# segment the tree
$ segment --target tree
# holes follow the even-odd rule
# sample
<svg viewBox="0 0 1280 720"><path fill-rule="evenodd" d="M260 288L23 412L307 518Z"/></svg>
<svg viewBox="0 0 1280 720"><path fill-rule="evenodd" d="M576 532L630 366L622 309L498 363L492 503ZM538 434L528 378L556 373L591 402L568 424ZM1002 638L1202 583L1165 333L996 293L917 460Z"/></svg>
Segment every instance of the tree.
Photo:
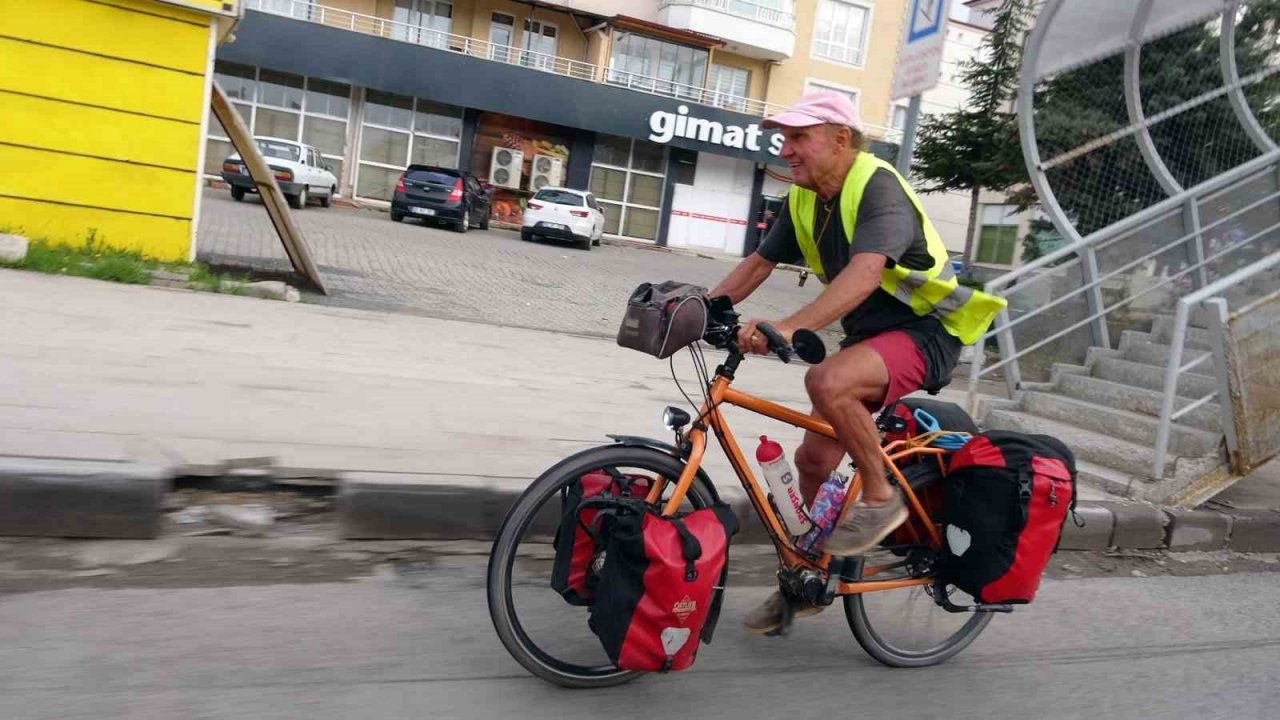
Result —
<svg viewBox="0 0 1280 720"><path fill-rule="evenodd" d="M922 190L927 193L964 190L971 194L965 258L972 257L979 197L983 188L1001 192L1029 181L1021 153L1013 104L1018 85L1021 60L1021 44L1033 12L1034 0L1004 0L995 13L993 29L982 41L979 59L970 59L961 64L961 78L971 94L969 107L949 113L923 117L920 127L913 174L928 183Z"/></svg>

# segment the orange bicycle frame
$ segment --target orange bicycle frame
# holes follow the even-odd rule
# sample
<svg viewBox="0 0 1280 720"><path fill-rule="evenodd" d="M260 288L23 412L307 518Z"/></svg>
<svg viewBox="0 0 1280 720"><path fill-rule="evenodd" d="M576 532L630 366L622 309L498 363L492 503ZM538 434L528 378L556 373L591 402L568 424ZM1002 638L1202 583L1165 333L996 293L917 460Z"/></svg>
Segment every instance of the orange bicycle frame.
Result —
<svg viewBox="0 0 1280 720"><path fill-rule="evenodd" d="M829 423L815 417L731 388L729 378L718 374L711 384L708 400L700 409L697 417L706 419L705 428L696 422L686 435L690 449L687 463L663 509L664 515L675 515L694 480L706 451L708 429L714 433L774 544L782 563L792 569L809 568L826 572L832 557L827 553L815 558L802 552L793 544L764 491L756 480L720 409L721 405L736 406L784 423L836 439L834 430ZM941 456L947 451L913 442L898 441L880 449L884 464L893 475L902 491L910 512L928 532L927 544L936 549L942 545L938 529L898 468L896 460L925 455ZM836 585L836 595L845 595L897 589L931 584L931 577L873 581L841 582ZM850 483L841 514L841 518L860 491L861 479L856 471ZM651 489L647 500L652 503L659 502L668 481L660 478ZM864 576L875 574L885 568L871 567L864 570Z"/></svg>

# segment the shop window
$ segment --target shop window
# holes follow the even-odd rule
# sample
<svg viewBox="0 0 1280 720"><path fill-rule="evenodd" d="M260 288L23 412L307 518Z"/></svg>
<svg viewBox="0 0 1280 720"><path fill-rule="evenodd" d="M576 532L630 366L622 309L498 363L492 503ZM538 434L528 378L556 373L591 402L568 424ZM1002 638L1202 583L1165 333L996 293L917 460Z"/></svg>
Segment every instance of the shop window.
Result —
<svg viewBox="0 0 1280 720"><path fill-rule="evenodd" d="M383 164L401 168L405 165L409 148L409 136L403 133L367 126L363 128L360 155L361 161Z"/></svg>
<svg viewBox="0 0 1280 720"><path fill-rule="evenodd" d="M673 174L672 181L678 184L695 185L696 179L698 152L682 149L674 148L670 150L673 160Z"/></svg>
<svg viewBox="0 0 1280 720"><path fill-rule="evenodd" d="M356 187L356 195L360 197L389 200L393 197L396 184L403 170L386 168L363 164L359 169L359 175Z"/></svg>
<svg viewBox="0 0 1280 720"><path fill-rule="evenodd" d="M364 113L364 122L368 125L377 125L389 128L411 129L413 120L413 98L374 90L366 90L366 99Z"/></svg>
<svg viewBox="0 0 1280 720"><path fill-rule="evenodd" d="M298 136L300 114L259 107L256 112L253 128L254 135L296 140Z"/></svg>
<svg viewBox="0 0 1280 720"><path fill-rule="evenodd" d="M252 66L242 65L218 60L215 64L215 78L228 97L248 102L253 102L255 98L256 76L256 69Z"/></svg>
<svg viewBox="0 0 1280 720"><path fill-rule="evenodd" d="M262 105L293 110L301 110L304 96L304 80L301 76L264 69L260 71L258 90L258 103Z"/></svg>
<svg viewBox="0 0 1280 720"><path fill-rule="evenodd" d="M330 166L338 178L347 153L346 139L350 108L350 86L322 79L305 77L269 69L218 61L215 65L215 78L233 100L232 105L254 135L276 137L305 143L316 147L320 153L320 164ZM207 161L204 170L208 175L220 172L222 158L230 152L229 137L220 123L210 114L208 129ZM215 164L212 155L219 155Z"/></svg>
<svg viewBox="0 0 1280 720"><path fill-rule="evenodd" d="M307 80L306 93L306 104L305 109L308 114L322 115L341 119L345 121L349 116L351 90L348 85L313 78Z"/></svg>
<svg viewBox="0 0 1280 720"><path fill-rule="evenodd" d="M457 166L458 143L452 141L420 137L415 137L411 157L411 163L430 165L452 168Z"/></svg>
<svg viewBox="0 0 1280 720"><path fill-rule="evenodd" d="M322 155L340 157L344 154L346 138L346 122L307 116L304 120L303 142L319 149Z"/></svg>
<svg viewBox="0 0 1280 720"><path fill-rule="evenodd" d="M597 140L592 169L590 187L605 215L605 233L646 240L656 240L665 177L666 147L644 141L600 135Z"/></svg>
<svg viewBox="0 0 1280 720"><path fill-rule="evenodd" d="M983 222L979 232L978 245L975 262L979 263L999 265L1012 265L1018 241L1018 219L1014 215L1017 206L1007 205L985 205L983 209Z"/></svg>

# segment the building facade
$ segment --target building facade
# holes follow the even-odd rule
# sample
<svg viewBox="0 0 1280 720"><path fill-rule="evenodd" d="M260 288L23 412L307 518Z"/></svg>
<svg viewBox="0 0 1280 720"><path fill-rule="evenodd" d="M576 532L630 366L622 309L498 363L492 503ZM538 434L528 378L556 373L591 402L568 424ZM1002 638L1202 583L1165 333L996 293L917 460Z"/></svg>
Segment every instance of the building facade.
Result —
<svg viewBox="0 0 1280 720"><path fill-rule="evenodd" d="M372 203L387 202L406 164L425 163L465 168L495 187L492 223L515 227L535 183L553 182L593 191L606 212L606 234L624 239L743 255L755 248L767 197L786 191L786 166L777 157L782 137L759 127L760 118L819 86L849 93L859 105L873 142L897 142L894 131L875 122L890 115L889 91L906 0L561 0L245 0L247 11L233 41L218 48L215 76L256 135L292 138L316 145L339 179L339 194ZM222 128L211 118L204 171L214 177L231 149Z"/></svg>

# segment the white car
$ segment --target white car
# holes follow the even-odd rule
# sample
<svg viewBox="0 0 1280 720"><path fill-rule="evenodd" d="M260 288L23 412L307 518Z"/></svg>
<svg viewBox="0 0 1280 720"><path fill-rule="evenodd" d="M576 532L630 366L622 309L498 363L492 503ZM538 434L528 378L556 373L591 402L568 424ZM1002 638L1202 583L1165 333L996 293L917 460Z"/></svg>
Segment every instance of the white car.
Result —
<svg viewBox="0 0 1280 720"><path fill-rule="evenodd" d="M524 241L531 241L537 237L551 238L573 242L586 251L601 243L604 225L604 214L593 195L589 192L561 187L545 187L537 191L523 212L521 236Z"/></svg>
<svg viewBox="0 0 1280 720"><path fill-rule="evenodd" d="M328 207L336 193L337 179L316 148L293 141L270 137L255 137L255 141L292 208L299 209L304 208L309 199L317 199L322 207ZM224 161L221 176L229 184L232 198L237 201L242 201L247 193L256 193L257 189L238 153L230 156Z"/></svg>

